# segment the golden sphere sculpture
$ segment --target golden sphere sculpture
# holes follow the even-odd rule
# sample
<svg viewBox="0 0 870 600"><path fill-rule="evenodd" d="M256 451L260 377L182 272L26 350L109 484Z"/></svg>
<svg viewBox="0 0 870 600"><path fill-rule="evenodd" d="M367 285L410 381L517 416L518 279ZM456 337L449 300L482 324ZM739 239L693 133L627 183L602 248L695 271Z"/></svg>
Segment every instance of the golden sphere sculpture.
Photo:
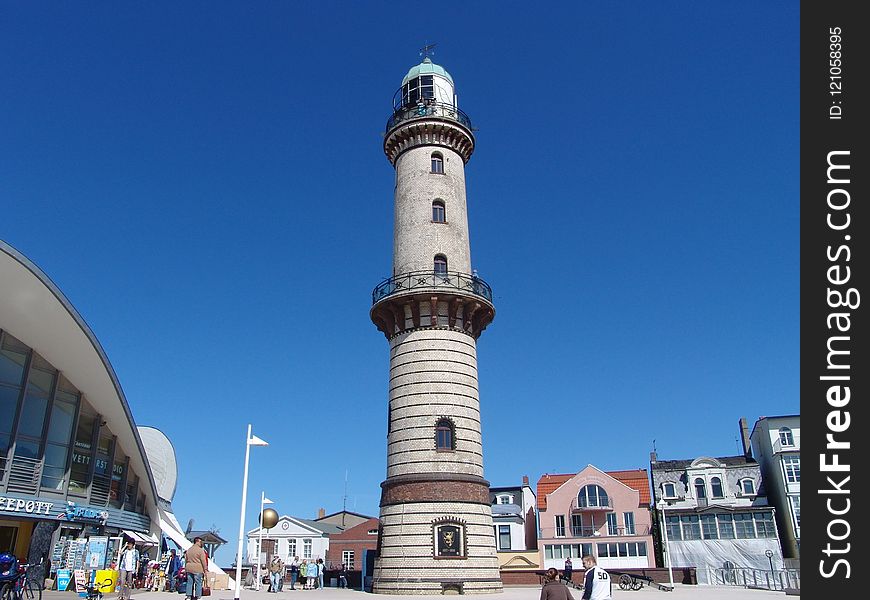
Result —
<svg viewBox="0 0 870 600"><path fill-rule="evenodd" d="M268 508L261 513L260 518L260 522L262 527L266 529L270 529L277 525L279 519L279 515L274 509Z"/></svg>

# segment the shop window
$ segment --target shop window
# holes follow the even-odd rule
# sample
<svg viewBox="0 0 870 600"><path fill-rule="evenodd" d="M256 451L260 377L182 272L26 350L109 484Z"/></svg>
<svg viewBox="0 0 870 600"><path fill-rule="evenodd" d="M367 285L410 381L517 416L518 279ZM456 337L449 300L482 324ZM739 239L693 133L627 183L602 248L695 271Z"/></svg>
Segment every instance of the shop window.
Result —
<svg viewBox="0 0 870 600"><path fill-rule="evenodd" d="M90 483L90 472L93 459L93 447L94 427L96 423L97 416L81 412L79 416L78 424L76 429L75 440L72 450L72 457L70 469L70 479L68 489L68 494L85 497Z"/></svg>
<svg viewBox="0 0 870 600"><path fill-rule="evenodd" d="M6 332L2 332L2 342L0 342L0 384L7 384L20 387L23 382L24 372L28 356L30 349Z"/></svg>

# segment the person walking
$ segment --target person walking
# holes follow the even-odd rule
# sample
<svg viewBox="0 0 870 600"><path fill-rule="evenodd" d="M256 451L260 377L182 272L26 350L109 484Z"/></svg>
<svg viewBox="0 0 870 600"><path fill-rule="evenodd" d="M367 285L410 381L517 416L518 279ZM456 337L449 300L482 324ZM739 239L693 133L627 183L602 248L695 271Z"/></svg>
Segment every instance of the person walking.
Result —
<svg viewBox="0 0 870 600"><path fill-rule="evenodd" d="M291 590L296 590L295 586L299 575L299 570L298 557L294 557L291 562L289 569L290 570L291 584Z"/></svg>
<svg viewBox="0 0 870 600"><path fill-rule="evenodd" d="M545 582L541 591L540 600L574 600L569 588L559 580L559 573L557 569L553 568L549 568L545 574Z"/></svg>
<svg viewBox="0 0 870 600"><path fill-rule="evenodd" d="M186 598L193 600L200 598L202 594L202 590L203 580L208 567L208 559L203 547L203 539L195 536L193 545L189 547L185 553L185 569L187 576L187 581Z"/></svg>
<svg viewBox="0 0 870 600"><path fill-rule="evenodd" d="M167 562L166 575L167 580L166 585L166 589L171 592L175 592L176 578L181 566L181 561L174 549L170 551L170 556Z"/></svg>
<svg viewBox="0 0 870 600"><path fill-rule="evenodd" d="M564 578L568 583L572 583L572 578L573 564L569 556L565 561L564 569L563 574L564 574Z"/></svg>
<svg viewBox="0 0 870 600"><path fill-rule="evenodd" d="M140 559L139 551L135 547L133 541L128 541L124 550L121 555L119 567L119 584L120 596L123 598L129 598L130 590L133 586L134 578L138 570Z"/></svg>
<svg viewBox="0 0 870 600"><path fill-rule="evenodd" d="M275 593L279 592L279 582L283 575L284 564L278 555L272 557L271 563L269 568L270 576L270 587L269 591Z"/></svg>
<svg viewBox="0 0 870 600"><path fill-rule="evenodd" d="M611 582L609 574L602 568L597 566L597 561L594 556L588 555L583 557L582 561L585 569L584 587L583 600L611 600Z"/></svg>

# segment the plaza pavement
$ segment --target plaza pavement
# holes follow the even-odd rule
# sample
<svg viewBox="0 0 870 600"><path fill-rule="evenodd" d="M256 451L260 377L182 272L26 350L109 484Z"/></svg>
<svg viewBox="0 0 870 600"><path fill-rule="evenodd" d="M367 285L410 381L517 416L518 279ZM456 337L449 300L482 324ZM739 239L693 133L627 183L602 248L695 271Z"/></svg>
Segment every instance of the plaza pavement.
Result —
<svg viewBox="0 0 870 600"><path fill-rule="evenodd" d="M664 592L653 588L645 587L637 591L624 591L614 585L613 600L770 600L775 598L782 600L791 597L782 592L719 586L697 586L677 584L673 592ZM321 590L290 590L286 588L277 594L268 593L264 590L259 591L243 589L240 600L389 600L419 600L425 596L374 595L355 590L332 588L327 587ZM512 586L505 588L502 594L465 596L471 598L499 600L540 600L540 586ZM130 600L184 600L184 595L167 592L135 592ZM79 596L74 592L44 591L42 600L75 600ZM234 592L231 590L213 590L207 600L234 600ZM581 590L571 590L574 600L580 600L582 596ZM117 594L104 594L104 600L116 600Z"/></svg>

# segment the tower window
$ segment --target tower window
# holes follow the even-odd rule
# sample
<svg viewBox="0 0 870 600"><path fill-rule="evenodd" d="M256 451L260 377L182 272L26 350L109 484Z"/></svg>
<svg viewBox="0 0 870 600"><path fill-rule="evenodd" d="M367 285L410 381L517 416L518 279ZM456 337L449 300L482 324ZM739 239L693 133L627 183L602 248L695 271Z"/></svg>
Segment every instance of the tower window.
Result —
<svg viewBox="0 0 870 600"><path fill-rule="evenodd" d="M441 154L436 152L431 155L431 172L438 174L444 174L444 169L443 158Z"/></svg>
<svg viewBox="0 0 870 600"><path fill-rule="evenodd" d="M450 451L455 450L454 431L453 423L449 419L443 418L436 423L435 433L436 445L436 450L441 451Z"/></svg>
<svg viewBox="0 0 870 600"><path fill-rule="evenodd" d="M447 260L446 256L440 254L435 256L434 261L434 273L441 275L446 275L448 270Z"/></svg>
<svg viewBox="0 0 870 600"><path fill-rule="evenodd" d="M432 204L432 218L433 222L440 223L446 223L446 214L445 203L440 200L435 200Z"/></svg>

